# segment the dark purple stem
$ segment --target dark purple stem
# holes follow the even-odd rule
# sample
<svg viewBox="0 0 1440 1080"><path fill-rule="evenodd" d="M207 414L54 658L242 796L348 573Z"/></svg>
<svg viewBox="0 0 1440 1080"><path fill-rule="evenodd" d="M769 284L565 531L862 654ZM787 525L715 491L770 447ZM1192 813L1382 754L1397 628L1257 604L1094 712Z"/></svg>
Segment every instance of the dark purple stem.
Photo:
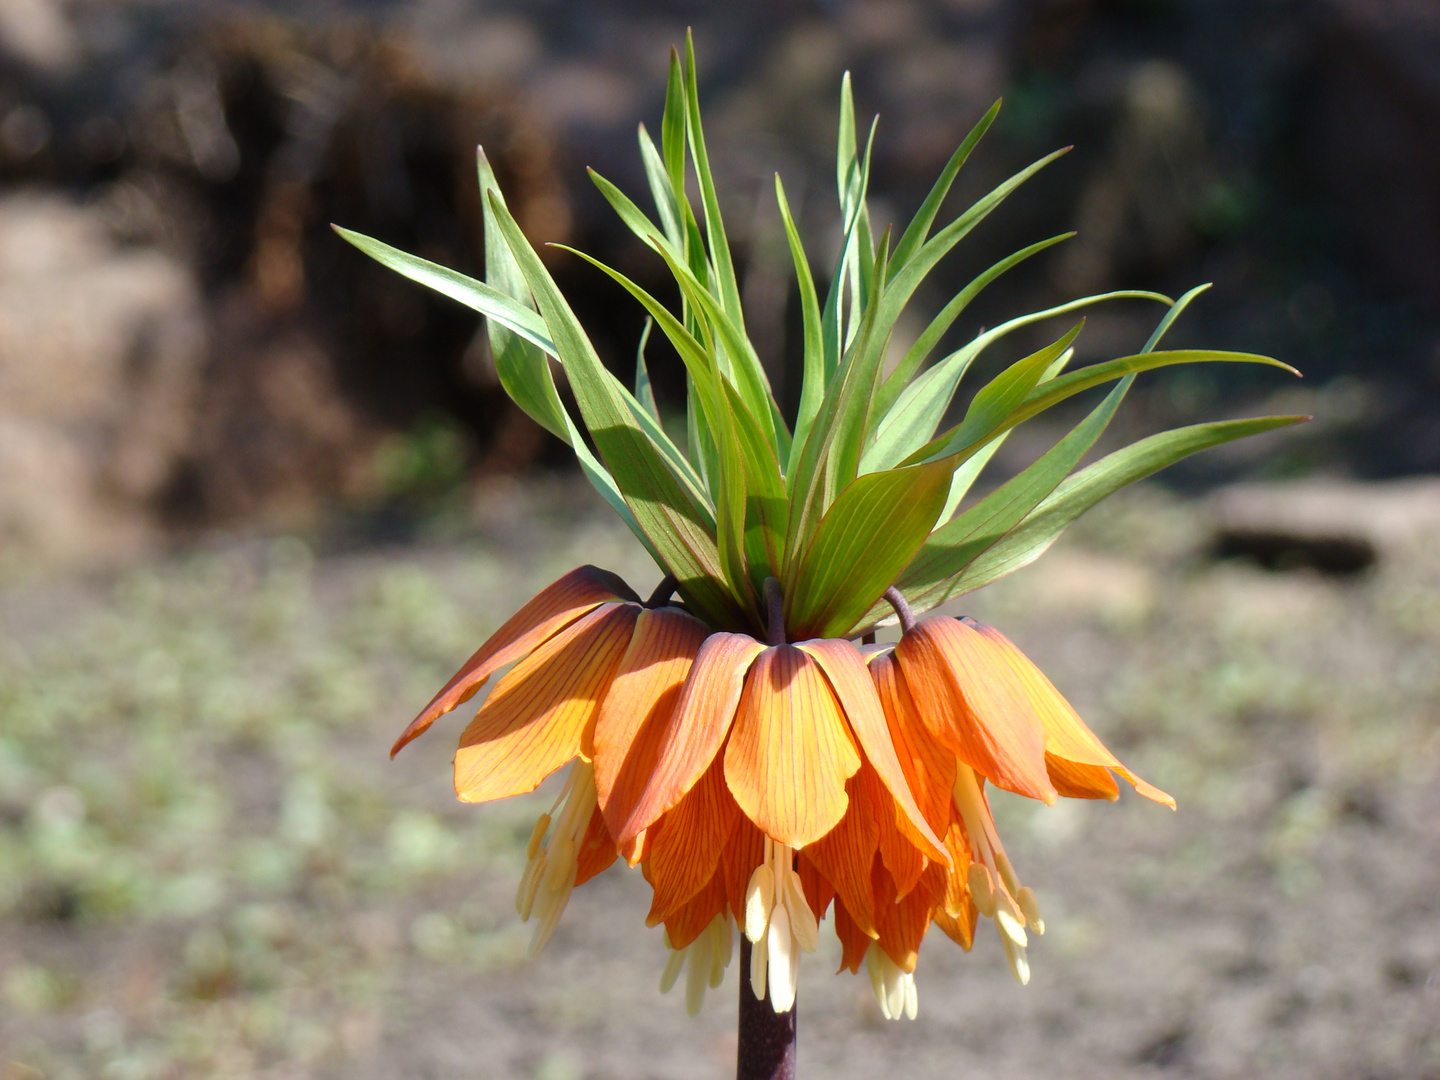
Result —
<svg viewBox="0 0 1440 1080"><path fill-rule="evenodd" d="M644 606L651 609L659 607L667 603L678 587L678 582L674 575L666 574L646 602Z"/></svg>
<svg viewBox="0 0 1440 1080"><path fill-rule="evenodd" d="M914 626L916 621L913 613L907 601L897 588L891 586L884 594L884 599L895 609L903 633L908 633Z"/></svg>
<svg viewBox="0 0 1440 1080"><path fill-rule="evenodd" d="M772 576L765 579L763 595L766 603L768 620L767 626L769 646L782 645L786 643L786 637L784 623L784 606L783 595L779 581Z"/></svg>
<svg viewBox="0 0 1440 1080"><path fill-rule="evenodd" d="M794 1080L796 1055L796 1011L794 1006L787 1012L776 1014L768 1000L758 1000L752 992L750 974L752 947L750 941L741 933L740 993L738 1031L737 1080Z"/></svg>

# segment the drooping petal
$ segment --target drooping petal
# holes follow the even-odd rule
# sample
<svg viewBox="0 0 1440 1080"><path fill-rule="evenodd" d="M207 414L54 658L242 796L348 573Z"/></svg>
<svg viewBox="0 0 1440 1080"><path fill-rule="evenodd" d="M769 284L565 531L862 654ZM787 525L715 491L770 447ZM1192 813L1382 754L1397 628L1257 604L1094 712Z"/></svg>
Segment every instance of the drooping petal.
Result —
<svg viewBox="0 0 1440 1080"><path fill-rule="evenodd" d="M647 876L653 887L653 903L646 924L652 926L667 919L716 876L723 850L740 817L739 810L725 785L722 763L716 760L699 781L664 818L649 853Z"/></svg>
<svg viewBox="0 0 1440 1080"><path fill-rule="evenodd" d="M741 809L768 837L797 849L818 840L839 823L848 804L845 782L861 764L840 704L818 664L806 653L791 644L767 648L757 656L747 677L725 753L725 778Z"/></svg>
<svg viewBox="0 0 1440 1080"><path fill-rule="evenodd" d="M851 802L845 815L837 826L803 851L801 860L808 860L829 883L850 917L864 935L872 937L876 934L871 877L871 869L877 848L876 808L865 780L867 774L873 776L873 770L862 764L861 770L846 783Z"/></svg>
<svg viewBox="0 0 1440 1080"><path fill-rule="evenodd" d="M945 889L945 865L931 862L915 888L898 900L894 899L893 884L885 879L885 873L877 861L875 873L878 943L891 960L905 972L913 972L918 960L918 950Z"/></svg>
<svg viewBox="0 0 1440 1080"><path fill-rule="evenodd" d="M894 747L903 771L906 784L935 835L944 836L950 822L953 810L952 794L956 767L955 754L940 744L925 726L919 714L893 651L873 653L869 658L869 670L876 687Z"/></svg>
<svg viewBox="0 0 1440 1080"><path fill-rule="evenodd" d="M613 834L621 834L653 773L663 738L670 727L683 683L708 632L705 623L676 607L641 610L633 636L598 713L590 743L599 803Z"/></svg>
<svg viewBox="0 0 1440 1080"><path fill-rule="evenodd" d="M947 849L951 852L952 865L946 876L944 897L931 914L932 921L948 936L968 952L972 948L978 911L968 888L967 881L972 855L962 824L956 821L946 835Z"/></svg>
<svg viewBox="0 0 1440 1080"><path fill-rule="evenodd" d="M1117 800L1119 796L1118 786L1108 770L1099 766L1075 762L1048 751L1045 756L1048 775L1061 796L1071 798Z"/></svg>
<svg viewBox="0 0 1440 1080"><path fill-rule="evenodd" d="M842 957L839 970L848 969L853 973L857 973L873 940L872 936L863 931L843 903L837 899L835 907L834 929L842 947Z"/></svg>
<svg viewBox="0 0 1440 1080"><path fill-rule="evenodd" d="M654 734L656 749L653 771L640 797L621 824L614 826L615 834L622 844L671 809L700 778L718 754L734 718L749 667L764 646L745 634L714 633L704 640L694 660L668 724Z"/></svg>
<svg viewBox="0 0 1440 1080"><path fill-rule="evenodd" d="M1009 661L983 634L956 619L940 616L920 620L896 645L895 652L919 713L933 735L964 761L998 786L1052 804L1058 796L1047 775L1044 761L1045 731Z"/></svg>
<svg viewBox="0 0 1440 1080"><path fill-rule="evenodd" d="M713 919L725 909L726 895L722 875L717 873L686 903L673 912L665 920L666 933L672 949L681 949L692 943L710 924Z"/></svg>
<svg viewBox="0 0 1440 1080"><path fill-rule="evenodd" d="M578 755L584 730L589 726L629 642L640 608L633 604L607 604L581 618L532 652L499 682L462 735L454 764L456 793L463 802L482 802L531 791L550 773Z"/></svg>
<svg viewBox="0 0 1440 1080"><path fill-rule="evenodd" d="M836 891L829 880L822 874L805 852L800 852L796 861L796 869L808 908L814 915L817 921L824 918L826 912L836 896Z"/></svg>
<svg viewBox="0 0 1440 1080"><path fill-rule="evenodd" d="M1047 758L1058 757L1079 765L1114 770L1131 782L1139 794L1175 809L1175 801L1171 796L1136 776L1122 765L1084 722L1038 667L1002 633L994 628L967 617L961 621L988 641L998 654L1006 658L1011 669L1043 725ZM1091 770L1078 770L1065 777L1066 782L1079 789L1104 791L1107 786ZM1115 796L1089 794L1080 797L1112 798Z"/></svg>
<svg viewBox="0 0 1440 1080"><path fill-rule="evenodd" d="M732 915L742 928L745 924L747 891L752 875L764 860L765 838L756 826L742 815L739 819L722 854L726 893Z"/></svg>
<svg viewBox="0 0 1440 1080"><path fill-rule="evenodd" d="M866 757L898 806L913 842L930 857L943 862L948 858L941 839L932 829L917 805L896 750L877 691L862 654L846 639L815 639L797 645L820 665L844 709L852 731Z"/></svg>
<svg viewBox="0 0 1440 1080"><path fill-rule="evenodd" d="M618 856L617 848L607 829L604 819L597 806L592 813L587 829L576 853L577 863L575 886L579 886L608 868Z"/></svg>
<svg viewBox="0 0 1440 1080"><path fill-rule="evenodd" d="M428 729L435 720L471 698L492 674L530 652L543 642L601 604L620 600L635 601L639 599L617 575L587 564L572 571L545 588L528 602L490 637L445 685L401 734L391 749L392 757L407 744Z"/></svg>

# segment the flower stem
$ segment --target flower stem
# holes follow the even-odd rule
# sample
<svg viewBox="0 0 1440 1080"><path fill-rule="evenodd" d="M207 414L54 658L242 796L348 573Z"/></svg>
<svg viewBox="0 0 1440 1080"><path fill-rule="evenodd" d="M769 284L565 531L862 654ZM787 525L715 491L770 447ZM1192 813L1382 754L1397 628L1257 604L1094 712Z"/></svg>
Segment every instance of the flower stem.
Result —
<svg viewBox="0 0 1440 1080"><path fill-rule="evenodd" d="M796 1011L794 1005L788 1012L776 1013L769 1001L756 999L752 990L750 972L752 948L750 941L741 934L740 991L736 1080L794 1080L796 1052Z"/></svg>
<svg viewBox="0 0 1440 1080"><path fill-rule="evenodd" d="M678 582L674 575L667 573L646 602L644 606L651 609L659 607L667 603L678 587Z"/></svg>
<svg viewBox="0 0 1440 1080"><path fill-rule="evenodd" d="M916 621L913 613L908 603L901 592L892 585L884 594L884 599L891 604L897 615L903 633L908 633L914 626Z"/></svg>
<svg viewBox="0 0 1440 1080"><path fill-rule="evenodd" d="M768 644L773 647L787 643L784 624L784 603L781 585L775 577L767 577L764 584L764 597L767 605L768 627Z"/></svg>

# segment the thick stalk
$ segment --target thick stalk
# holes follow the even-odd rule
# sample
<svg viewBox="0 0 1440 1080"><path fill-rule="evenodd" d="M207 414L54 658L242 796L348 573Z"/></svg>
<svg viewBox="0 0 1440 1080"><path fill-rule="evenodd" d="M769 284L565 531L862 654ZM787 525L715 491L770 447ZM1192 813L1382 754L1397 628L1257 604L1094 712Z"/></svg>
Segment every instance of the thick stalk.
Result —
<svg viewBox="0 0 1440 1080"><path fill-rule="evenodd" d="M794 1005L788 1012L776 1013L768 1000L758 1000L752 991L750 974L752 947L750 941L741 933L740 993L738 1029L737 1080L794 1080L796 1052L796 1011Z"/></svg>

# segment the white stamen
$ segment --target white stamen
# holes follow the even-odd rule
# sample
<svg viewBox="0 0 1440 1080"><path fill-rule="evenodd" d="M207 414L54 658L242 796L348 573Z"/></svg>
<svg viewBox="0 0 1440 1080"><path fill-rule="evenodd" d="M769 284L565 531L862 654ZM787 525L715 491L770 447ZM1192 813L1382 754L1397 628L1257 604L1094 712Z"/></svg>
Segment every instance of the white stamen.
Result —
<svg viewBox="0 0 1440 1080"><path fill-rule="evenodd" d="M882 1013L886 1019L899 1020L902 1016L914 1020L918 1012L918 993L912 972L907 972L892 960L877 943L872 943L866 950L865 960L872 990Z"/></svg>
<svg viewBox="0 0 1440 1080"><path fill-rule="evenodd" d="M747 888L745 914L745 934L752 943L757 943L763 936L771 917L771 912L775 904L776 894L774 874L770 866L762 863L753 872Z"/></svg>
<svg viewBox="0 0 1440 1080"><path fill-rule="evenodd" d="M687 954L686 950L671 950L661 977L659 988L662 994L667 994L675 983L685 962ZM665 945L670 949L668 938Z"/></svg>
<svg viewBox="0 0 1440 1080"><path fill-rule="evenodd" d="M751 990L757 1000L764 1000L766 996L768 965L768 935L763 935L760 939L753 943L751 958Z"/></svg>
<svg viewBox="0 0 1440 1080"><path fill-rule="evenodd" d="M777 904L768 929L767 938L769 994L774 1011L778 1013L789 1011L793 1006L795 998L798 969L794 938L791 932L791 922L784 905Z"/></svg>
<svg viewBox="0 0 1440 1080"><path fill-rule="evenodd" d="M552 811L537 820L527 847L527 866L517 889L517 911L523 921L528 921L533 913L538 917L529 950L530 957L538 955L553 933L566 906L577 876L579 847L583 841L597 802L592 765L578 759L573 765Z"/></svg>
<svg viewBox="0 0 1440 1080"><path fill-rule="evenodd" d="M1036 934L1044 935L1044 922L1037 898L1032 888L1025 886L1020 889L1016 897L1017 902L1025 916L1027 924Z"/></svg>

